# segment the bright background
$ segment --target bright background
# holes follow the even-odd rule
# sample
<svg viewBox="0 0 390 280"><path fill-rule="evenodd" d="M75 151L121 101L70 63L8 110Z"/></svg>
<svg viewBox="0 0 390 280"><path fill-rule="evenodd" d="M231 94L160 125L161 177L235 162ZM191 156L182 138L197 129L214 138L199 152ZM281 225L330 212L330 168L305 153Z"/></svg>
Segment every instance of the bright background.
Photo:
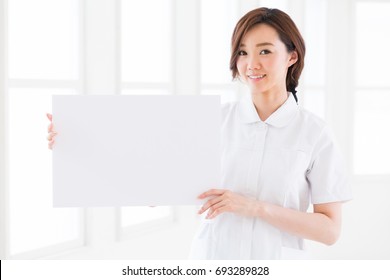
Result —
<svg viewBox="0 0 390 280"><path fill-rule="evenodd" d="M343 234L337 244L330 248L316 243L309 242L314 259L390 259L390 163L390 128L390 83L388 66L390 62L388 51L390 47L390 1L380 0L279 0L273 1L231 0L5 0L0 2L0 197L0 257L10 259L186 259L198 220L195 207L144 207L53 209L51 195L51 152L47 149L46 130L48 123L44 114L51 111L51 95L60 94L219 94L223 102L236 100L246 89L238 82L232 82L229 68L230 37L236 21L249 10L261 6L280 8L290 14L302 32L307 46L306 66L298 89L300 105L322 117L330 124L341 147L347 162L355 199L344 206Z"/></svg>

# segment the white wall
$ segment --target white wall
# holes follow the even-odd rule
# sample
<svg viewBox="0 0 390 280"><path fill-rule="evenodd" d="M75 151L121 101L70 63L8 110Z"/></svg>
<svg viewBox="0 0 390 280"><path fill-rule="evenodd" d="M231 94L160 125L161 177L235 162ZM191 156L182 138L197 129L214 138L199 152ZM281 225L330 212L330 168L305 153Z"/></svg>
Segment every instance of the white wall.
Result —
<svg viewBox="0 0 390 280"><path fill-rule="evenodd" d="M343 206L343 227L341 236L338 242L334 245L330 247L312 242L308 242L312 257L316 259L350 259L354 260L371 259L383 259L390 260L390 204L388 203L389 191L389 185L370 186L369 184L353 184L354 199Z"/></svg>

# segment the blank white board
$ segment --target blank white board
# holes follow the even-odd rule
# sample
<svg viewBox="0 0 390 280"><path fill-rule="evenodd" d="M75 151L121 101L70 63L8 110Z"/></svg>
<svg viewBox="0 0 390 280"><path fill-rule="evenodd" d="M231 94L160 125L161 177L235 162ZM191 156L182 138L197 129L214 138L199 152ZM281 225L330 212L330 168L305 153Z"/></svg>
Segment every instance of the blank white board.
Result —
<svg viewBox="0 0 390 280"><path fill-rule="evenodd" d="M210 188L218 188L220 181L220 102L219 96L143 96L139 95L125 96L100 95L82 96L58 96L53 96L53 124L58 133L53 150L53 203L55 207L89 207L145 205L189 205L202 204L196 197L202 192Z"/></svg>

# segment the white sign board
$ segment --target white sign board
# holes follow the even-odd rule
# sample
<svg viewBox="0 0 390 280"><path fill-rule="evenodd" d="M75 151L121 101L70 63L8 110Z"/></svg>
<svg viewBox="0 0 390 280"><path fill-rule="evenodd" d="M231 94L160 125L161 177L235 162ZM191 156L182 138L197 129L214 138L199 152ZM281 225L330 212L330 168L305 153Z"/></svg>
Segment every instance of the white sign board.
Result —
<svg viewBox="0 0 390 280"><path fill-rule="evenodd" d="M220 100L218 96L103 96L95 95L93 96L53 96L53 124L58 133L53 150L53 194L55 207L86 207L148 205L193 205L203 203L196 198L202 192L220 185Z"/></svg>

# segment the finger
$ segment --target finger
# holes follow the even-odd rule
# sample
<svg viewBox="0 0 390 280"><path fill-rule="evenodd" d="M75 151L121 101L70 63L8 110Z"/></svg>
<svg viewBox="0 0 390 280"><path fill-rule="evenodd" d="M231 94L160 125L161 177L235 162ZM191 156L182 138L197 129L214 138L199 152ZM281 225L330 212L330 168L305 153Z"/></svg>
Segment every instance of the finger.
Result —
<svg viewBox="0 0 390 280"><path fill-rule="evenodd" d="M201 214L208 210L209 208L218 203L221 202L222 198L223 197L219 196L214 198L213 198L207 201L201 208L198 212L198 214Z"/></svg>
<svg viewBox="0 0 390 280"><path fill-rule="evenodd" d="M48 126L48 132L52 132L53 130L53 123L50 123Z"/></svg>
<svg viewBox="0 0 390 280"><path fill-rule="evenodd" d="M52 132L50 133L49 133L48 137L47 135L47 140L52 141L57 134L56 132Z"/></svg>
<svg viewBox="0 0 390 280"><path fill-rule="evenodd" d="M50 141L48 144L48 148L52 150L53 148L53 146L55 142L54 140Z"/></svg>
<svg viewBox="0 0 390 280"><path fill-rule="evenodd" d="M224 189L211 189L199 195L198 198L201 199L208 197L208 196L219 195L220 195L227 191Z"/></svg>
<svg viewBox="0 0 390 280"><path fill-rule="evenodd" d="M49 133L47 136L47 140L50 141L52 141L54 135L52 134L54 133Z"/></svg>
<svg viewBox="0 0 390 280"><path fill-rule="evenodd" d="M211 209L209 211L207 215L206 214L206 219L212 219L216 217L218 215L222 213L227 212L229 208L226 204L225 201L222 201L216 205Z"/></svg>
<svg viewBox="0 0 390 280"><path fill-rule="evenodd" d="M49 120L52 121L52 114L48 113L46 115Z"/></svg>

